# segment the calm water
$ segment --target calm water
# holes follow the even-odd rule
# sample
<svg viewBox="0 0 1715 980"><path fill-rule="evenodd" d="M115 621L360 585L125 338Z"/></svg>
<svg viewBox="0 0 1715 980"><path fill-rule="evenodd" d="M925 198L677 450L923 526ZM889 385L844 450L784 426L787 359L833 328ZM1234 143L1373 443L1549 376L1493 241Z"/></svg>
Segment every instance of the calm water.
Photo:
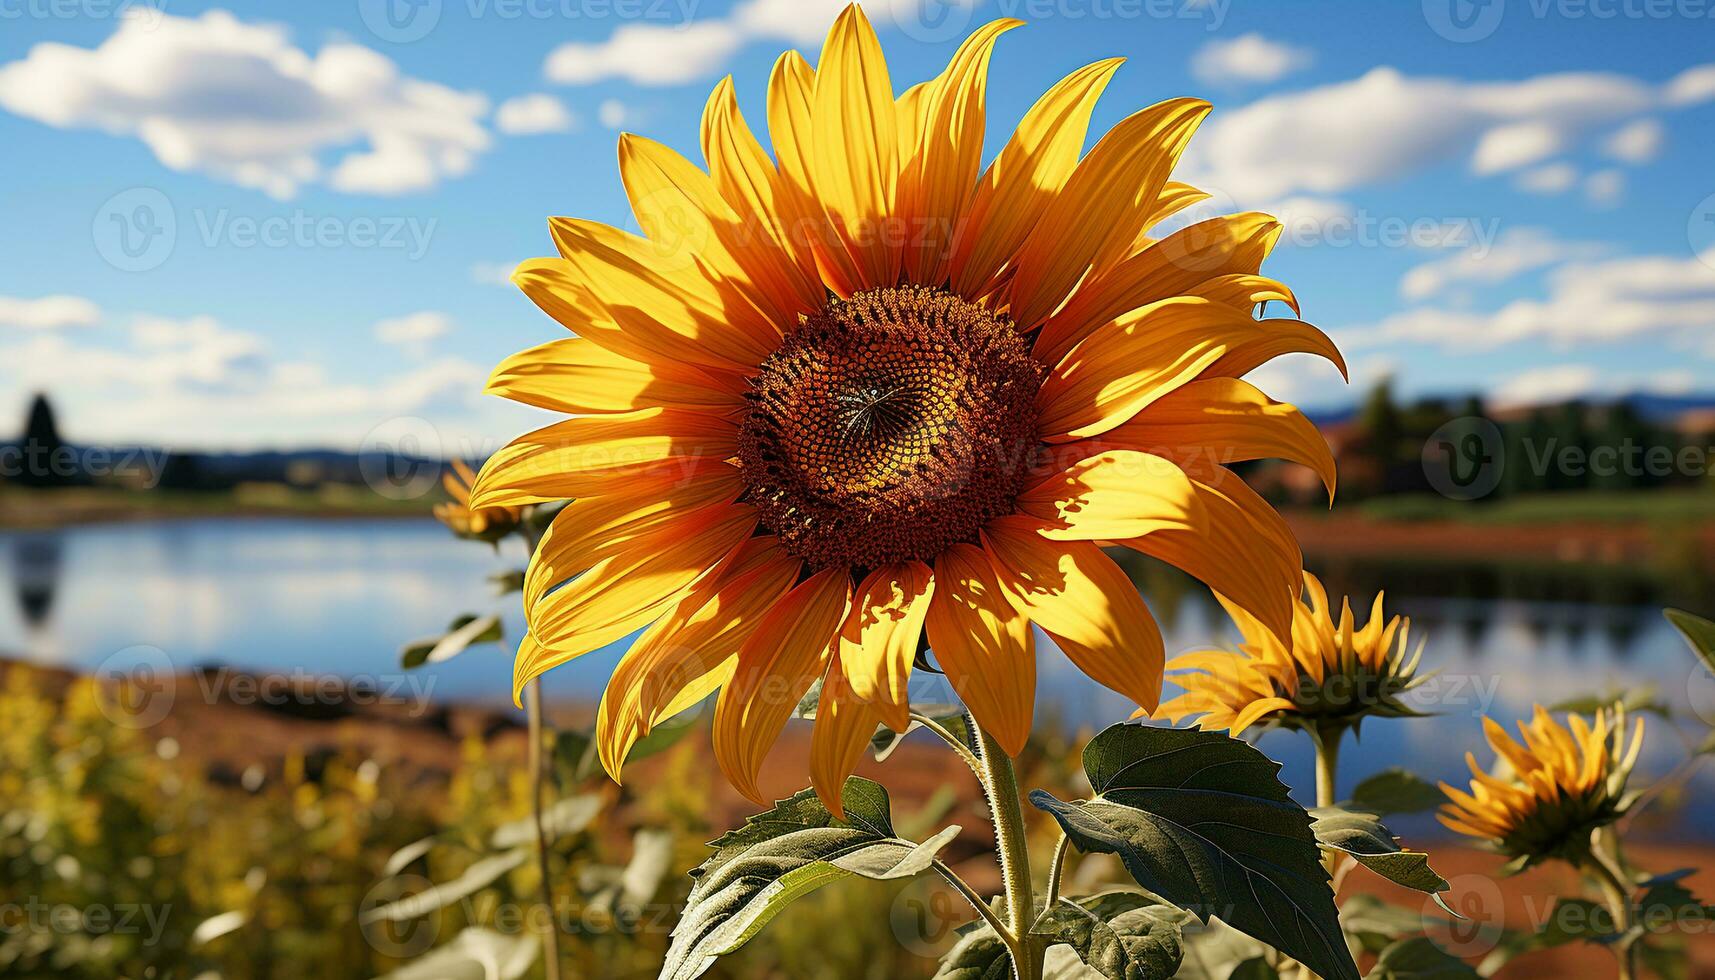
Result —
<svg viewBox="0 0 1715 980"><path fill-rule="evenodd" d="M522 564L524 554L453 539L432 522L269 519L99 525L62 531L0 532L0 653L86 670L147 660L180 668L225 664L256 670L332 673L371 680L402 697L509 703L510 648L480 647L444 664L402 676L395 665L401 643L440 632L459 612L502 612L511 638L522 630L516 595L494 598L487 576ZM1506 722L1528 713L1532 701L1547 703L1611 689L1649 686L1686 715L1684 734L1699 739L1715 721L1715 686L1662 618L1651 585L1622 575L1602 580L1566 573L1522 577L1483 566L1417 568L1407 565L1392 570L1347 566L1327 570L1331 588L1352 590L1364 597L1386 586L1389 610L1414 617L1414 634L1429 637L1423 664L1442 673L1421 691L1416 704L1441 715L1421 721L1372 720L1343 760L1344 785L1389 765L1406 765L1431 778L1462 780L1467 749L1487 763L1476 719L1486 713ZM1217 606L1181 578L1140 566L1136 573L1163 627L1169 654L1219 643L1232 635ZM1096 688L1050 650L1043 650L1039 700L1040 717L1097 727L1126 717L1122 700ZM592 700L624 645L616 645L552 672L544 683L550 699ZM1310 785L1308 755L1301 738L1278 732L1265 737L1262 747L1285 764L1290 785ZM1678 734L1654 717L1642 767L1663 773L1684 757ZM1660 822L1651 835L1715 837L1678 817ZM1715 804L1715 771L1693 782L1693 808ZM1420 820L1401 822L1407 834L1433 826Z"/></svg>

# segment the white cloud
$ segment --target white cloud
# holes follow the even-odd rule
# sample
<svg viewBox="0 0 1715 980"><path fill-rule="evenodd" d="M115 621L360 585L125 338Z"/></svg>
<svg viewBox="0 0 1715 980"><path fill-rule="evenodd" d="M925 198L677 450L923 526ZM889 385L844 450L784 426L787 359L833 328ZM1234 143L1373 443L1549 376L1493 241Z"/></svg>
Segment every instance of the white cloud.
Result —
<svg viewBox="0 0 1715 980"><path fill-rule="evenodd" d="M420 311L408 315L382 320L375 324L374 333L379 341L419 354L425 352L430 342L449 333L452 328L452 321L446 314L433 311Z"/></svg>
<svg viewBox="0 0 1715 980"><path fill-rule="evenodd" d="M1652 118L1645 118L1627 125L1613 133L1603 144L1602 150L1612 157L1628 163L1639 164L1651 161L1658 155L1665 140L1665 130L1660 121Z"/></svg>
<svg viewBox="0 0 1715 980"><path fill-rule="evenodd" d="M632 114L625 104L616 99L606 99L598 105L598 119L601 125L609 129L618 129L625 125L632 118Z"/></svg>
<svg viewBox="0 0 1715 980"><path fill-rule="evenodd" d="M1715 249L1700 257L1644 256L1565 262L1547 276L1547 296L1542 299L1520 299L1489 313L1421 307L1400 312L1371 327L1344 332L1343 337L1359 347L1387 341L1424 343L1461 351L1488 349L1515 342L1547 342L1561 348L1579 345L1632 341L1642 337L1669 337L1693 344L1706 335L1710 323L1715 322Z"/></svg>
<svg viewBox="0 0 1715 980"><path fill-rule="evenodd" d="M51 295L33 299L28 299L0 296L0 326L13 327L29 330L52 330L67 327L92 326L100 320L100 312L96 304L84 298L67 295Z"/></svg>
<svg viewBox="0 0 1715 980"><path fill-rule="evenodd" d="M496 126L500 132L510 135L529 135L570 132L576 125L575 118L559 99L547 94L535 93L512 98L501 103L496 112Z"/></svg>
<svg viewBox="0 0 1715 980"><path fill-rule="evenodd" d="M672 86L714 76L745 43L766 39L810 46L821 39L849 0L744 0L726 18L708 18L675 24L631 23L620 26L604 42L566 42L550 52L543 66L547 79L564 84L583 85L616 78L647 86ZM863 7L878 31L897 26L938 25L942 18L959 17L959 10L937 10L931 17L923 12L927 4L970 11L981 0L872 0Z"/></svg>
<svg viewBox="0 0 1715 980"><path fill-rule="evenodd" d="M322 182L347 193L394 194L422 190L469 170L474 157L488 148L491 137L479 121L488 108L486 97L403 75L387 57L350 42L327 43L314 57L291 43L283 27L244 23L225 11L213 10L198 18L125 18L106 41L91 50L47 41L33 46L24 58L0 67L0 108L61 128L93 128L141 139L164 165L174 170L202 172L285 199L307 184Z"/></svg>
<svg viewBox="0 0 1715 980"><path fill-rule="evenodd" d="M1562 147L1574 146L1594 131L1622 124L1662 107L1715 98L1715 84L1685 84L1687 76L1702 77L1700 68L1663 87L1627 76L1603 73L1559 73L1501 83L1409 76L1387 66L1349 81L1261 99L1234 111L1217 114L1193 142L1184 165L1190 181L1218 189L1244 203L1273 200L1297 193L1335 194L1356 186L1398 179L1467 155L1473 171L1495 174L1538 162Z"/></svg>
<svg viewBox="0 0 1715 980"><path fill-rule="evenodd" d="M1452 286L1469 283L1490 285L1507 281L1521 274L1571 260L1584 260L1596 258L1609 249L1596 243L1562 242L1540 228L1513 228L1505 230L1492 245L1468 247L1452 255L1420 265L1410 270L1401 280L1400 292L1407 300L1423 300L1442 294Z"/></svg>
<svg viewBox="0 0 1715 980"><path fill-rule="evenodd" d="M477 262L472 265L470 272L472 281L483 285L502 286L510 286L512 273L517 266L494 262Z"/></svg>
<svg viewBox="0 0 1715 980"><path fill-rule="evenodd" d="M1696 389L1696 378L1686 371L1673 369L1648 374L1622 373L1587 364L1559 364L1527 370L1502 380L1491 392L1488 400L1491 407L1504 409L1556 403L1579 399L1608 399L1643 392L1665 395L1683 395Z"/></svg>
<svg viewBox="0 0 1715 980"><path fill-rule="evenodd" d="M1620 171L1615 169L1607 169L1590 174L1584 181L1584 192L1590 202L1600 207L1614 207L1623 199L1626 183L1625 175Z"/></svg>
<svg viewBox="0 0 1715 980"><path fill-rule="evenodd" d="M1672 105L1691 105L1715 99L1715 64L1707 64L1686 69L1667 84L1666 91L1667 102Z"/></svg>
<svg viewBox="0 0 1715 980"><path fill-rule="evenodd" d="M1578 170L1567 162L1556 162L1522 172L1514 181L1514 185L1523 191L1540 194L1556 194L1563 193L1575 185L1579 176Z"/></svg>
<svg viewBox="0 0 1715 980"><path fill-rule="evenodd" d="M204 448L254 447L260 444L358 446L373 427L404 415L430 419L449 453L463 444L481 448L463 455L482 455L498 446L498 436L531 424L532 418L479 394L488 369L458 358L441 358L392 373L364 371L356 381L336 380L326 365L309 359L277 359L259 335L227 326L206 315L182 319L141 316L114 336L95 337L88 333L34 333L0 349L0 379L6 386L50 391L67 429L83 441Z"/></svg>
<svg viewBox="0 0 1715 980"><path fill-rule="evenodd" d="M1232 39L1211 41L1201 47L1191 59L1192 76L1205 84L1230 86L1236 83L1266 83L1275 81L1310 64L1314 57L1308 49L1270 40L1257 33L1249 33Z"/></svg>

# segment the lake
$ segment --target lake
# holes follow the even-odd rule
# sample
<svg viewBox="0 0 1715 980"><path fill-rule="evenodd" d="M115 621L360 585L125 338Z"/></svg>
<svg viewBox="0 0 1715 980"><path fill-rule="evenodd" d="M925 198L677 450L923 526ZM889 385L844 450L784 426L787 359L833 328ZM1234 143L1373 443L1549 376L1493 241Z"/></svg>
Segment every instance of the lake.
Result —
<svg viewBox="0 0 1715 980"><path fill-rule="evenodd" d="M454 539L430 520L207 519L0 533L0 632L0 654L86 670L145 662L180 670L207 665L356 677L411 697L509 705L511 647L478 647L451 661L403 675L396 664L402 643L442 632L457 613L500 612L513 639L523 628L517 596L496 597L489 576L522 566L524 555L514 540L501 550ZM1345 564L1326 570L1331 589L1353 589L1366 611L1374 589L1388 589L1388 611L1413 617L1413 636L1428 637L1422 665L1441 672L1415 694L1414 704L1438 717L1415 721L1372 720L1343 754L1343 790L1365 774L1398 764L1463 786L1467 749L1488 765L1477 719L1486 713L1509 725L1538 701L1546 704L1604 691L1648 687L1682 714L1679 730L1653 716L1641 770L1664 773L1684 758L1684 739L1700 740L1715 722L1715 684L1664 619L1646 578L1567 571L1525 576L1485 565L1416 567L1401 563L1386 567ZM1128 562L1162 624L1169 654L1228 642L1235 634L1206 592L1163 568ZM1098 728L1127 716L1123 700L1098 688L1044 644L1038 700L1039 723ZM624 643L585 657L546 675L544 692L555 701L593 702ZM1714 766L1693 779L1689 807L1650 818L1647 837L1715 840L1715 828L1696 826L1682 815L1715 802ZM1289 785L1310 786L1310 756L1303 739L1284 732L1265 735L1260 745L1283 764ZM1436 830L1429 818L1397 821L1408 835Z"/></svg>

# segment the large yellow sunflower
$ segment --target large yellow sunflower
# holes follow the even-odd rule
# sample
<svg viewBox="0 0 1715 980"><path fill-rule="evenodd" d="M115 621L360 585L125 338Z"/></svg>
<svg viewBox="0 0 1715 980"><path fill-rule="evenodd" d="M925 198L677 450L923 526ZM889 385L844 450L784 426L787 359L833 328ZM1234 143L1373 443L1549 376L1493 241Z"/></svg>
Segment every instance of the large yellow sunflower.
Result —
<svg viewBox="0 0 1715 980"><path fill-rule="evenodd" d="M1020 751L1031 727L1036 667L1032 623L1086 674L1149 709L1160 697L1163 642L1135 587L1096 542L1121 543L1183 567L1284 637L1290 629L1301 554L1279 516L1223 464L1274 455L1314 466L1332 488L1332 458L1311 423L1238 378L1272 357L1297 350L1340 359L1324 334L1295 319L1256 320L1259 302L1296 303L1288 288L1257 273L1280 228L1261 213L1213 218L1157 240L1154 224L1205 195L1167 177L1209 104L1177 98L1129 115L1080 159L1093 104L1121 61L1101 61L1070 74L1037 102L987 169L982 169L987 63L996 40L1019 21L988 23L962 45L943 74L896 97L874 30L854 4L831 27L817 68L792 51L776 62L766 100L772 159L741 116L730 78L716 86L702 118L707 172L657 142L626 134L619 142L620 173L645 238L585 220L550 219L559 256L523 262L513 280L573 335L512 356L492 378L492 392L575 417L522 436L486 462L471 498L477 507L573 498L541 541L524 586L529 633L516 658L515 684L642 629L608 684L597 724L602 759L614 773L636 738L719 688L713 736L718 763L736 788L759 800L758 770L802 694L824 678L813 741L812 782L831 806L877 724L908 724L907 684L924 632L937 663L979 723L1009 754Z"/></svg>

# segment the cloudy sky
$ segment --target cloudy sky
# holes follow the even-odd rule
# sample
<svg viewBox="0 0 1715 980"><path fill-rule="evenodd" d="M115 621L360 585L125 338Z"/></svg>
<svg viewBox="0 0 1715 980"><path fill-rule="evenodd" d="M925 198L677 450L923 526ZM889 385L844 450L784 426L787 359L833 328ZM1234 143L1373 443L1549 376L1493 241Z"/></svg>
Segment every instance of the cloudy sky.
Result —
<svg viewBox="0 0 1715 980"><path fill-rule="evenodd" d="M630 227L613 153L618 131L644 132L697 159L698 118L709 87L730 72L746 115L760 128L767 70L786 46L814 56L838 0L341 0L300 4L130 0L0 0L0 176L7 201L0 244L0 430L36 389L54 393L68 437L208 448L358 446L375 431L422 425L450 452L479 455L537 419L477 392L495 361L560 331L505 282L514 263L550 250L544 217L576 214ZM1214 0L882 0L866 4L883 38L896 90L938 72L963 34L989 16L1019 16L1032 24L1001 39L989 84L990 154L1038 94L1076 66L1119 54L1130 60L1106 91L1092 133L1159 99L1195 93L1216 103L1179 175L1214 193L1210 207L1273 209L1289 229L1266 270L1295 286L1309 318L1343 343L1361 388L1390 373L1408 394L1480 392L1513 403L1581 395L1715 390L1715 4L1689 0L1438 0L1312 4ZM1327 366L1303 358L1270 365L1260 383L1278 397L1325 409L1355 398Z"/></svg>

